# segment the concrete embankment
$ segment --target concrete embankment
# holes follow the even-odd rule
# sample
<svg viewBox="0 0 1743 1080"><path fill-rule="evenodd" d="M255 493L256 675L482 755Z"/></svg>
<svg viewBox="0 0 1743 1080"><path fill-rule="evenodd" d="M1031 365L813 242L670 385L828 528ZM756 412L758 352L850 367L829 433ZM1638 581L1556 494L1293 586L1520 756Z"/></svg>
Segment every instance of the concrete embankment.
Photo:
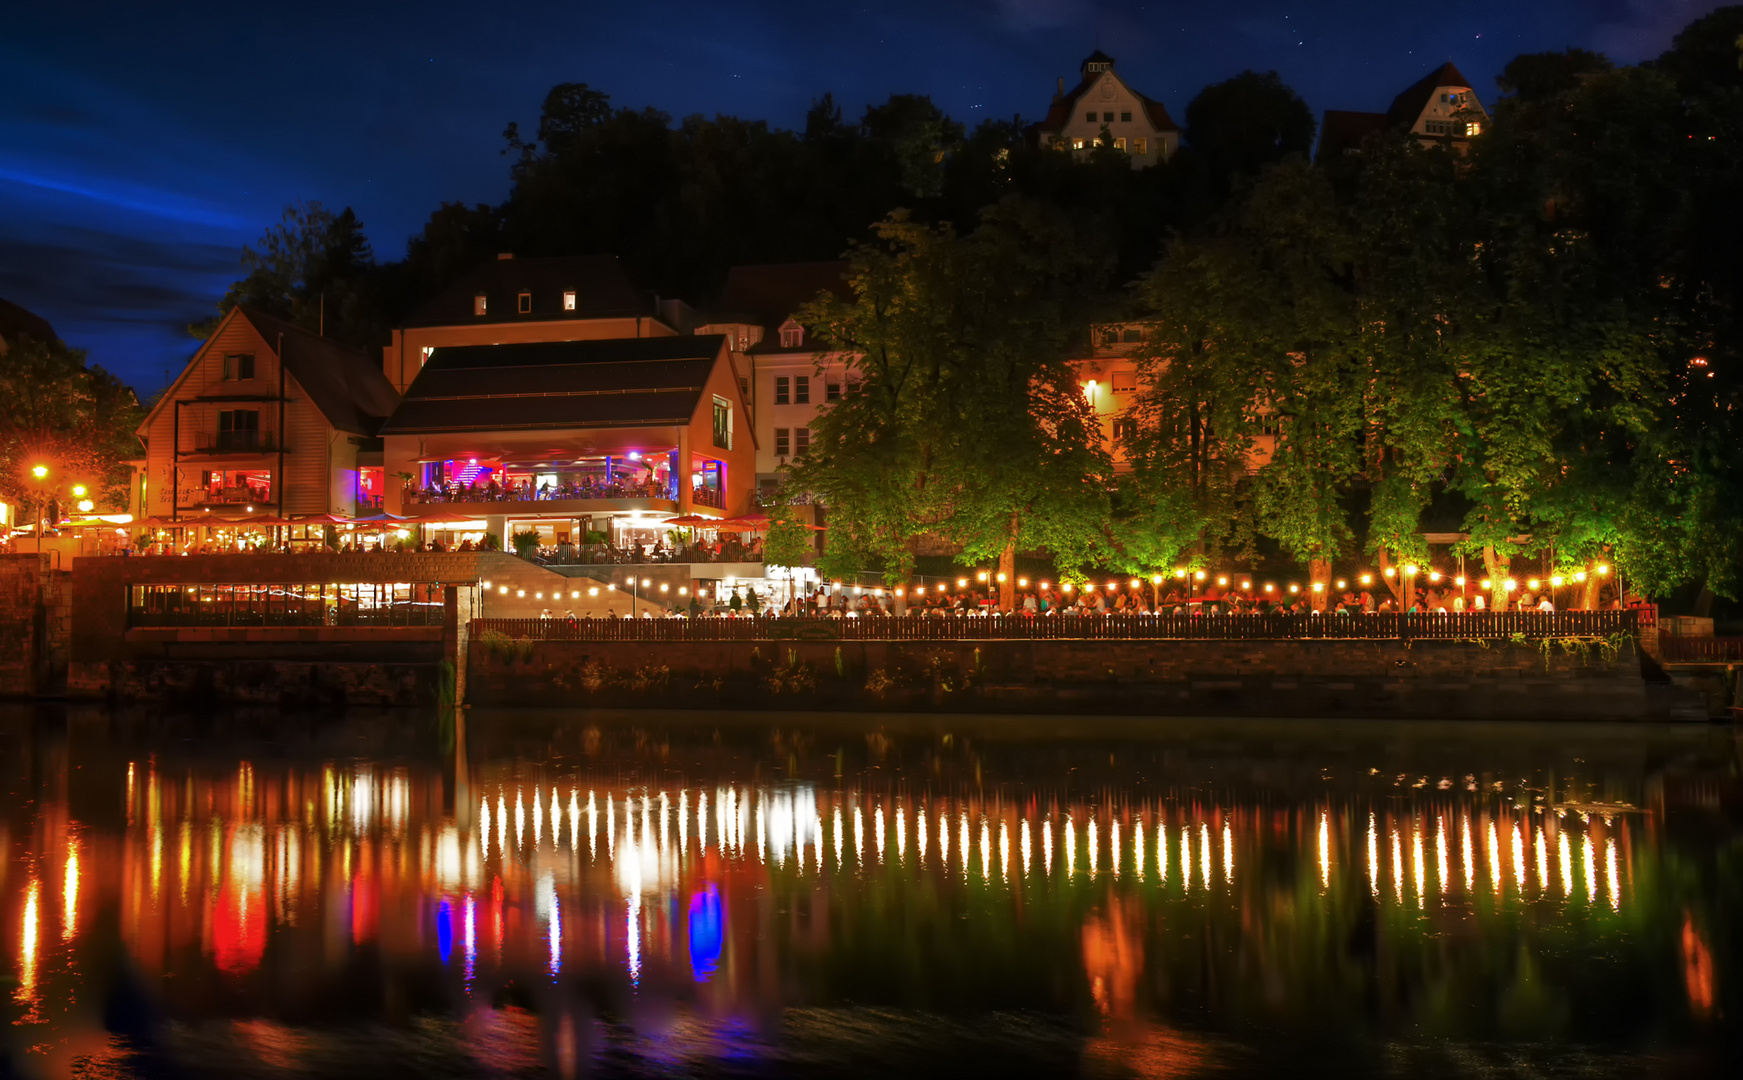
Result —
<svg viewBox="0 0 1743 1080"><path fill-rule="evenodd" d="M467 702L477 705L889 710L1146 715L1543 719L1633 721L1651 719L1653 711L1634 644L1355 640L1215 641L709 642L663 643L522 640L488 646L474 641L467 674Z"/></svg>

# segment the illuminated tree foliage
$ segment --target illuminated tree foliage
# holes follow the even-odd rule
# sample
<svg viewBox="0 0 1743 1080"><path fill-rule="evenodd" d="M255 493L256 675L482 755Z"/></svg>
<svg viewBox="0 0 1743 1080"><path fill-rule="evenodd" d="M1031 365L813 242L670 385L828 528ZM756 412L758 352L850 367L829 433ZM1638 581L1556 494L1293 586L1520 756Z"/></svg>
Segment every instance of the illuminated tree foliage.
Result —
<svg viewBox="0 0 1743 1080"><path fill-rule="evenodd" d="M29 508L30 515L51 506L64 512L70 508L72 487L83 484L98 507L112 512L126 507L130 469L126 460L141 454L141 446L133 433L142 416L134 393L101 367L86 364L84 351L71 349L59 342L41 342L22 335L0 346L0 501ZM31 471L40 464L49 472L39 481Z"/></svg>
<svg viewBox="0 0 1743 1080"><path fill-rule="evenodd" d="M1107 513L1109 463L1090 410L1067 361L1107 262L1084 246L1062 216L1032 203L1009 199L987 210L974 232L961 236L948 226L925 227L897 214L880 227L878 241L855 249L850 276L854 294L848 301L819 300L802 316L860 377L859 391L824 411L814 426L809 453L794 469L795 483L823 496L832 509L824 567L830 574L880 567L894 579L912 569L912 541L929 532L960 545L964 560L1001 559L1009 603L1016 550L1044 549L1053 553L1066 573L1095 559Z"/></svg>

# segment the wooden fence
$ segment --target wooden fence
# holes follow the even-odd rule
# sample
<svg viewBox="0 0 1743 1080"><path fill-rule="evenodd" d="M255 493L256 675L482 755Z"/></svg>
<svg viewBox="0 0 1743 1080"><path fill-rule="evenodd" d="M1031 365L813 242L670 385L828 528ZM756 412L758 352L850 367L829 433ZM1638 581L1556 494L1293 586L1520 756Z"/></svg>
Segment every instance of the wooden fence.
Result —
<svg viewBox="0 0 1743 1080"><path fill-rule="evenodd" d="M1658 651L1661 661L1669 663L1743 663L1743 638L1720 638L1659 636Z"/></svg>
<svg viewBox="0 0 1743 1080"><path fill-rule="evenodd" d="M771 616L617 619L475 619L470 626L474 638L487 631L530 640L672 642L756 641L1134 640L1288 640L1311 639L1442 640L1503 640L1511 638L1598 638L1635 631L1640 623L1636 610L1613 611L1317 614L1035 616L1008 615L924 617L788 618Z"/></svg>

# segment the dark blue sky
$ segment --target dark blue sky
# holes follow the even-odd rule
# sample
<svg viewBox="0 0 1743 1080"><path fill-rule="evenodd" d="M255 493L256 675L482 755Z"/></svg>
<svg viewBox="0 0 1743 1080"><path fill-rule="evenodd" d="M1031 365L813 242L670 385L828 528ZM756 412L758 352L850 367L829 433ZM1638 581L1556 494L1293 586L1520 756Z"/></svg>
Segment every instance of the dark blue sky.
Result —
<svg viewBox="0 0 1743 1080"><path fill-rule="evenodd" d="M1382 109L1396 92L1450 57L1491 101L1495 74L1516 53L1582 45L1627 63L1659 54L1687 21L1720 5L1719 0L1464 0L1436 5L1393 0L1166 2L1067 0L888 0L873 4L752 0L676 0L655 4L330 1L143 4L133 0L9 0L0 16L0 295L46 316L66 340L150 393L195 345L180 328L206 315L239 269L238 254L295 199L357 209L382 260L400 257L407 239L441 200L500 201L508 187L500 133L511 118L533 127L544 92L557 81L586 81L626 106L652 105L675 115L724 112L796 127L813 97L832 90L850 115L893 92L925 93L971 127L982 117L1043 114L1055 81L1098 44L1116 57L1123 77L1180 117L1200 88L1247 68L1277 70L1314 108Z"/></svg>

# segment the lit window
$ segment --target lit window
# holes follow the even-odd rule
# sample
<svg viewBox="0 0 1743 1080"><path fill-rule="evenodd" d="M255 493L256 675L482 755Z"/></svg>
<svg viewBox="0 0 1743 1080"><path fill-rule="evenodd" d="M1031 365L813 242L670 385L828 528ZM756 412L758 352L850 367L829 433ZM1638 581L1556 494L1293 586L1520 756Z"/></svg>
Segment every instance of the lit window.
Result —
<svg viewBox="0 0 1743 1080"><path fill-rule="evenodd" d="M795 325L782 326L780 333L781 348L798 348L802 346L803 340L803 328Z"/></svg>
<svg viewBox="0 0 1743 1080"><path fill-rule="evenodd" d="M523 291L518 294L518 312L523 314L530 313L531 309L531 296L530 292Z"/></svg>
<svg viewBox="0 0 1743 1080"><path fill-rule="evenodd" d="M712 427L713 445L719 449L731 450L733 426L731 404L724 399L716 396L713 401L713 423Z"/></svg>
<svg viewBox="0 0 1743 1080"><path fill-rule="evenodd" d="M1467 137L1474 137L1481 134L1482 126L1479 122L1466 123L1465 133Z"/></svg>
<svg viewBox="0 0 1743 1080"><path fill-rule="evenodd" d="M789 377L778 375L775 379L774 404L783 405L789 404L790 399L789 390Z"/></svg>
<svg viewBox="0 0 1743 1080"><path fill-rule="evenodd" d="M1081 138L1074 138L1072 141L1072 150L1080 150L1084 149L1084 140Z"/></svg>
<svg viewBox="0 0 1743 1080"><path fill-rule="evenodd" d="M1132 114L1123 110L1120 114L1120 120L1123 122L1130 122L1132 119Z"/></svg>
<svg viewBox="0 0 1743 1080"><path fill-rule="evenodd" d="M775 428L774 433L774 454L779 457L790 456L790 433L788 428Z"/></svg>
<svg viewBox="0 0 1743 1080"><path fill-rule="evenodd" d="M576 293L573 291L565 291L563 294L563 307L565 311L572 311L576 310Z"/></svg>
<svg viewBox="0 0 1743 1080"><path fill-rule="evenodd" d="M1115 149L1123 152L1126 149L1127 141L1124 137L1114 139L1113 145Z"/></svg>
<svg viewBox="0 0 1743 1080"><path fill-rule="evenodd" d="M794 376L794 404L809 404L809 376Z"/></svg>
<svg viewBox="0 0 1743 1080"><path fill-rule="evenodd" d="M480 316L487 314L487 298L485 294L480 293L475 295L474 300L474 314Z"/></svg>
<svg viewBox="0 0 1743 1080"><path fill-rule="evenodd" d="M804 456L808 451L810 431L808 427L794 428L795 444L794 448L797 456Z"/></svg>
<svg viewBox="0 0 1743 1080"><path fill-rule="evenodd" d="M1137 433L1137 424L1134 418L1117 418L1112 422L1113 436L1116 443L1128 444L1135 440Z"/></svg>
<svg viewBox="0 0 1743 1080"><path fill-rule="evenodd" d="M1133 144L1133 152L1135 156L1147 156L1147 138L1135 138Z"/></svg>

